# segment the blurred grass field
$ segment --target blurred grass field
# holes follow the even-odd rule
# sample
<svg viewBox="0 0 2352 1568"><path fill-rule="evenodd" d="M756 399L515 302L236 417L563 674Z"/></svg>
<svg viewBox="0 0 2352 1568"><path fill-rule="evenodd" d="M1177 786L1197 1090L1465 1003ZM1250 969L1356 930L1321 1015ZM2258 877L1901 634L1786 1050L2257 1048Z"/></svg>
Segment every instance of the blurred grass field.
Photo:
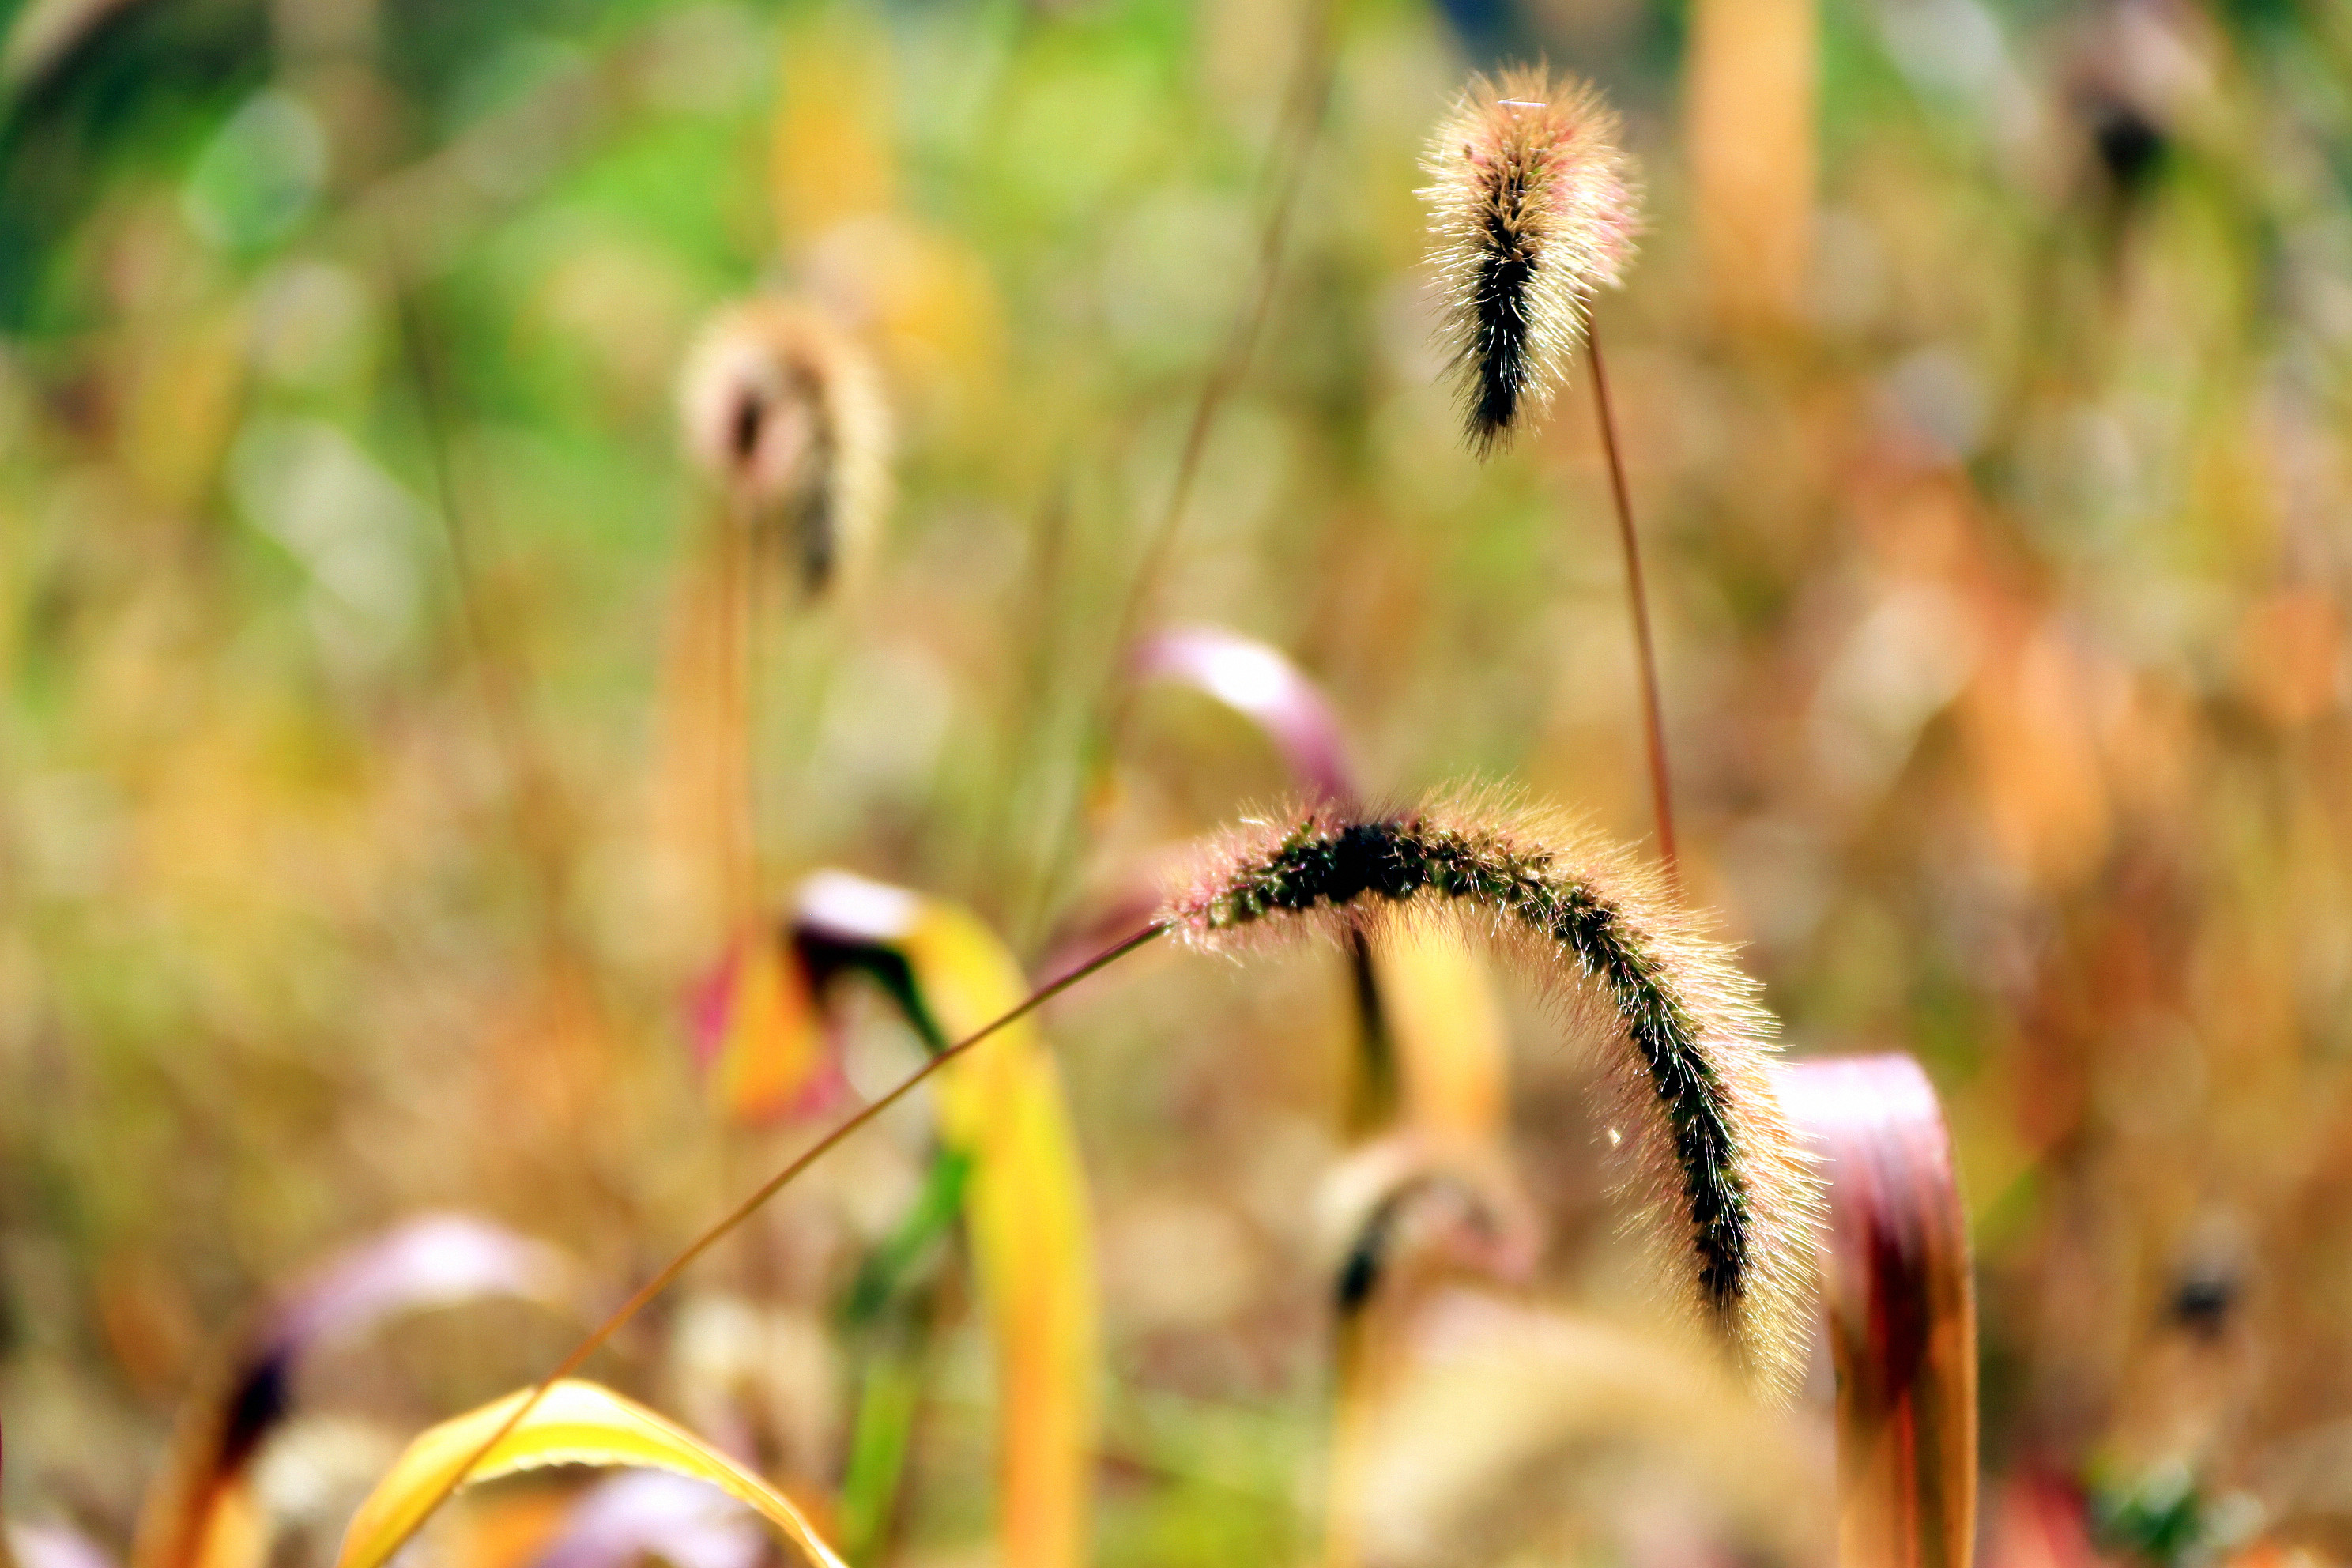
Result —
<svg viewBox="0 0 2352 1568"><path fill-rule="evenodd" d="M465 1208L562 1247L615 1300L810 1132L727 1125L693 1063L689 1005L742 914L829 865L967 903L1034 964L1081 907L1165 847L1286 795L1280 763L1242 721L1187 691L1140 692L1108 758L1100 711L1135 623L1219 622L1284 649L1332 694L1366 787L1384 801L1469 777L1578 810L1624 841L1652 833L1621 567L1584 376L1538 430L1484 467L1462 451L1423 258L1420 145L1468 69L1538 53L1610 93L1643 174L1646 229L1626 288L1598 301L1645 546L1688 888L1759 979L1796 1056L1914 1052L1951 1118L1980 1288L1989 1562L2352 1560L2352 753L2345 612L2352 550L2352 12L2331 0L21 0L0 17L0 1395L6 1511L121 1549L179 1407L241 1315L314 1258L415 1211ZM1155 952L1088 984L1048 1015L1092 1193L1107 1365L1096 1563L1306 1562L1322 1552L1329 1289L1314 1194L1345 1149L1346 977L1328 957L1229 966ZM1736 1433L1575 1415L1592 1324L1640 1327L1644 1289L1605 1192L1586 1059L1529 993L1507 984L1511 1135L1543 1247L1510 1311L1558 1307L1567 1327L1444 1321L1522 1348L1521 1412L1427 1396L1430 1495L1467 1430L1528 1430L1478 1528L1423 1546L1405 1523L1367 1547L1379 1561L1708 1563L1826 1552L1826 1429L1743 1471ZM751 627L748 827L714 819L702 571L715 500L679 448L677 375L707 314L763 287L807 297L872 349L895 411L897 491L867 582L818 605L768 583ZM686 1349L735 1301L807 1353L761 1352L771 1467L830 1485L848 1420L828 1302L920 1187L925 1120L845 1147L596 1365L671 1415L737 1408ZM484 1304L327 1359L307 1394L378 1471L406 1433L539 1376L578 1327L543 1310ZM991 1381L969 1283L946 1282L893 1561L989 1561ZM1280 217L1263 330L1221 398L1165 556L1152 545L1206 382L1229 370ZM281 1561L331 1562L351 1480L297 1479ZM883 1006L856 1005L844 1071L870 1094L918 1052ZM1657 1411L1708 1407L1662 1372Z"/></svg>

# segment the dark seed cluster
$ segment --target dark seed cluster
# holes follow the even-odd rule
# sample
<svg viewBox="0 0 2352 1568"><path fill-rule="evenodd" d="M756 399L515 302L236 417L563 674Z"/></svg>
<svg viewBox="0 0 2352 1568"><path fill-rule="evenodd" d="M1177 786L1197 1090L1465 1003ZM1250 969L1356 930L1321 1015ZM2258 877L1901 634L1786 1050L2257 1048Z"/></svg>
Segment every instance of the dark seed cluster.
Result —
<svg viewBox="0 0 2352 1568"><path fill-rule="evenodd" d="M1474 331L1462 357L1469 379L1466 410L1468 436L1474 450L1483 457L1502 441L1517 421L1523 398L1538 374L1533 343L1536 328L1529 294L1540 259L1540 241L1528 210L1531 197L1525 166L1509 166L1496 171L1485 223L1486 240L1468 294Z"/></svg>
<svg viewBox="0 0 2352 1568"><path fill-rule="evenodd" d="M1728 1317L1746 1292L1750 1261L1750 1216L1727 1089L1702 1047L1700 1026L1643 939L1613 903L1583 881L1556 878L1551 856L1407 819L1345 824L1308 823L1266 857L1234 875L1205 912L1211 929L1235 929L1280 912L1302 913L1322 905L1344 910L1367 897L1398 904L1423 891L1498 913L1573 953L1584 973L1601 984L1647 1068L1651 1087L1671 1129L1673 1151L1693 1227L1702 1295L1719 1317Z"/></svg>

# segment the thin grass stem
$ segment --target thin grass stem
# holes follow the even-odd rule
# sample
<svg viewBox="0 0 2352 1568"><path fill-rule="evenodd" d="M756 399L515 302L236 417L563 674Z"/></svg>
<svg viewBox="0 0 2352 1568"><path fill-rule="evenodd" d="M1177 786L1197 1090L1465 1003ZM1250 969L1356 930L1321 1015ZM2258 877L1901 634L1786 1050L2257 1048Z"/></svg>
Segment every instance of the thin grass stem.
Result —
<svg viewBox="0 0 2352 1568"><path fill-rule="evenodd" d="M534 721L530 666L510 640L498 637L482 568L487 529L467 506L450 450L447 398L427 321L396 240L388 229L381 235L389 286L446 542L456 597L502 779L505 810L534 900L536 956L558 1046L549 1068L566 1146L583 1147L583 1132L593 1117L593 1061L583 1057L606 1036L604 1006L590 966L577 947L568 923L573 868L562 835L572 817L557 774ZM618 1207L619 1197L593 1161L582 1166L599 1201Z"/></svg>
<svg viewBox="0 0 2352 1568"><path fill-rule="evenodd" d="M1271 309L1296 207L1329 96L1333 69L1331 30L1332 0L1307 0L1297 62L1285 97L1282 125L1268 158L1268 182L1275 191L1260 231L1255 278L1246 307L1234 322L1193 406L1166 501L1152 529L1121 605L1110 644L1109 670L1096 710L1104 716L1085 752L1085 765L1117 756L1129 721L1134 684L1128 668L1129 651L1148 618L1187 512L1209 436L1221 409L1247 371ZM1042 926L1082 839L1085 792L1081 788L1049 853L1028 923L1033 930Z"/></svg>
<svg viewBox="0 0 2352 1568"><path fill-rule="evenodd" d="M1656 657L1638 541L1596 321L1588 319L1584 338L1591 369L1597 419L1610 478L1614 509L1625 565L1627 587L1641 679L1646 750L1661 861L1670 882L1678 889L1680 882L1669 766L1665 744Z"/></svg>
<svg viewBox="0 0 2352 1568"><path fill-rule="evenodd" d="M892 1108L941 1068L1076 984L1168 931L1172 922L1160 919L1142 928L1067 973L1035 989L1017 1005L929 1058L887 1091L839 1122L685 1247L578 1344L533 1388L423 1510L402 1541L393 1542L387 1552L394 1552L461 1489L465 1481L559 1383L574 1373L615 1333L716 1244L739 1227L780 1191L840 1143Z"/></svg>

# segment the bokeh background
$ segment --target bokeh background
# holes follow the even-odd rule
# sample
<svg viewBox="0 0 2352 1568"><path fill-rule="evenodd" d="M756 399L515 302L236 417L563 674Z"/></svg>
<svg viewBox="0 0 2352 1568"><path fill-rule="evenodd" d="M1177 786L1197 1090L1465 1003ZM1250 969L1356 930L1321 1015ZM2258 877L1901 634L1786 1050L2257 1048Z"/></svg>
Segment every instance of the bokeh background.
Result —
<svg viewBox="0 0 2352 1568"><path fill-rule="evenodd" d="M1540 428L1483 467L1464 452L1433 331L1418 149L1469 68L1536 55L1597 80L1621 111L1646 194L1639 263L1597 308L1645 544L1689 891L1741 950L1798 1055L1912 1051L1947 1100L1980 1277L1989 1558L2333 1561L2352 1551L2352 808L2345 596L2352 583L2352 12L2330 0L22 0L0 19L0 1396L7 1510L121 1549L174 1415L239 1315L313 1258L409 1213L461 1207L560 1245L617 1296L811 1131L729 1125L693 1062L689 995L730 941L726 881L764 900L825 864L962 900L1036 962L1090 895L1288 784L1260 737L1192 693L1138 694L1101 745L1120 642L1165 620L1221 622L1283 648L1331 693L1370 787L1400 798L1464 777L1499 782L1633 842L1652 833L1622 574L1585 376ZM1093 1188L1108 1350L1100 1563L1313 1559L1332 1363L1316 1192L1343 1152L1348 988L1328 953L1234 965L1153 952L1088 984L1049 1015ZM780 579L754 621L750 843L716 876L696 578L715 502L678 441L679 366L709 310L764 287L811 299L875 354L895 411L898 489L867 582L812 605ZM1401 1561L1699 1563L1819 1555L1831 1504L1820 1371L1769 1465L1710 1455L1711 1419L1583 1418L1577 1442L1494 1457L1477 1528L1399 1523L1369 1549ZM819 1493L839 1466L844 1346L824 1327L848 1253L912 1199L920 1126L846 1148L598 1365L671 1409L725 1409L689 1352L757 1303L773 1459ZM560 1315L491 1306L401 1328L320 1373L311 1462L276 1477L288 1561L326 1562L352 1498L410 1429L536 1376L575 1331ZM1585 1050L1507 977L1512 1134L1544 1246L1512 1309L1639 1324L1642 1300L1601 1174ZM968 1301L950 1294L893 1556L911 1563L988 1561L987 1365ZM1430 1419L1432 1455L1519 1401L1578 1399L1532 1375ZM915 1049L879 1005L850 1030L847 1074L870 1090ZM1759 1525L1732 1494L1760 1465L1789 1522ZM1189 498L1162 535L1183 447L1214 384Z"/></svg>

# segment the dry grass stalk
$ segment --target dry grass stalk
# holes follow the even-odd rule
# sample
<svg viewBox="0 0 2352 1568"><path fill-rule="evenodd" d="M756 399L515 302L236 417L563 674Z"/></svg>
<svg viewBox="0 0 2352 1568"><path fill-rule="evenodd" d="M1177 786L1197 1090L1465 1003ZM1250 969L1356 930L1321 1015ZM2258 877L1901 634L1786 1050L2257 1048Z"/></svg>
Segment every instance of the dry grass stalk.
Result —
<svg viewBox="0 0 2352 1568"><path fill-rule="evenodd" d="M710 317L689 353L679 380L681 437L688 458L715 482L719 505L680 581L664 678L664 742L656 804L674 911L696 952L753 924L759 895L755 769L760 608L782 555L802 595L852 589L866 575L889 502L890 416L878 367L861 344L811 305L764 296L724 306Z"/></svg>
<svg viewBox="0 0 2352 1568"><path fill-rule="evenodd" d="M1809 270L1815 190L1818 26L1814 0L1701 0L1693 7L1685 94L1688 153L1695 189L1695 218L1710 293L1726 323L1745 327L1793 323L1801 317Z"/></svg>
<svg viewBox="0 0 2352 1568"><path fill-rule="evenodd" d="M1350 1568L1363 1561L1362 1519L1380 1421L1399 1378L1420 1310L1434 1291L1456 1277L1519 1282L1532 1267L1538 1243L1537 1220L1498 1142L1476 1142L1405 1131L1362 1144L1334 1172L1326 1194L1339 1218L1334 1296L1334 1405L1326 1489L1325 1568Z"/></svg>
<svg viewBox="0 0 2352 1568"><path fill-rule="evenodd" d="M1759 1403L1713 1358L1658 1334L1464 1290L1442 1290L1427 1303L1370 1438L1360 1521L1367 1560L1377 1568L1439 1568L1439 1564L1598 1561L1817 1563L1827 1558L1830 1483L1827 1447L1802 1440L1788 1415ZM1651 1525L1664 1507L1676 1521L1675 1536L1662 1543Z"/></svg>
<svg viewBox="0 0 2352 1568"><path fill-rule="evenodd" d="M1912 1058L1888 1055L1797 1064L1787 1074L1790 1104L1800 1125L1825 1156L1830 1198L1827 1300L1838 1384L1841 1564L1848 1568L1965 1568L1973 1560L1977 1481L1977 1360L1973 1279L1948 1132L1933 1087Z"/></svg>
<svg viewBox="0 0 2352 1568"><path fill-rule="evenodd" d="M1268 150L1263 182L1271 195L1258 233L1254 283L1193 405L1164 505L1145 543L1116 620L1111 647L1121 659L1141 626L1150 623L1198 479L1210 435L1223 405L1242 384L1271 312L1293 222L1330 96L1336 57L1332 23L1336 0L1307 0L1301 9L1298 45L1275 140ZM1115 665L1108 675L1099 731L1089 737L1086 763L1092 765L1118 755L1130 719L1133 684L1124 665ZM1082 812L1067 815L1043 867L1040 891L1050 899L1079 851L1086 825Z"/></svg>
<svg viewBox="0 0 2352 1568"><path fill-rule="evenodd" d="M1753 1001L1753 986L1625 858L1563 823L1517 815L1482 801L1441 798L1404 814L1354 819L1323 809L1232 837L1162 917L1198 945L1216 952L1316 926L1339 938L1404 919L1450 918L1518 958L1556 1000L1602 1025L1622 1048L1611 1055L1612 1117L1670 1277L1681 1280L1692 1308L1765 1388L1784 1389L1794 1376L1812 1291L1820 1185L1781 1112L1772 1076L1769 1020Z"/></svg>
<svg viewBox="0 0 2352 1568"><path fill-rule="evenodd" d="M654 805L667 916L679 932L680 952L699 955L746 927L756 911L748 674L749 579L742 531L730 515L712 518L705 538L683 569L671 608L662 678L660 744L656 752Z"/></svg>

